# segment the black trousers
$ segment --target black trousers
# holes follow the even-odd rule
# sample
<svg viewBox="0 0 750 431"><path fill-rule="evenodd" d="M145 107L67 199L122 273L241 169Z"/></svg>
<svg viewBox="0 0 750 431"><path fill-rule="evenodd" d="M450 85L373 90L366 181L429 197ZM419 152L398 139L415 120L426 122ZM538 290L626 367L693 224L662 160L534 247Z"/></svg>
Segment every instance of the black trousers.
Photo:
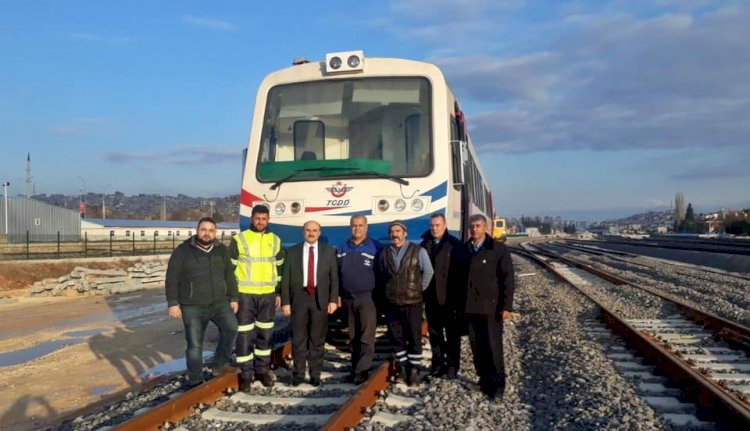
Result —
<svg viewBox="0 0 750 431"><path fill-rule="evenodd" d="M504 391L505 379L503 349L503 322L500 316L477 314L472 313L466 315L469 332L469 337L475 368L479 378L479 382L482 393L493 394Z"/></svg>
<svg viewBox="0 0 750 431"><path fill-rule="evenodd" d="M389 331L392 339L396 347L396 358L397 366L401 368L420 367L422 358L421 329L422 325L423 303L407 305L390 304L387 312Z"/></svg>
<svg viewBox="0 0 750 431"><path fill-rule="evenodd" d="M443 366L454 367L458 372L460 364L460 354L461 334L460 321L462 316L455 307L455 304L447 304L439 305L434 295L426 295L425 302L425 310L428 326L429 337L432 353L432 368Z"/></svg>
<svg viewBox="0 0 750 431"><path fill-rule="evenodd" d="M301 293L294 298L291 317L292 325L292 335L293 359L294 365L293 374L300 377L305 376L305 369L309 366L310 378L320 378L322 370L326 335L328 327L328 316L326 308L319 309L315 296L305 293Z"/></svg>
<svg viewBox="0 0 750 431"><path fill-rule="evenodd" d="M343 305L347 312L349 340L352 347L352 373L359 374L369 371L372 365L374 353L374 347L376 331L376 308L371 294L367 294L353 299L343 299Z"/></svg>
<svg viewBox="0 0 750 431"><path fill-rule="evenodd" d="M258 295L239 293L239 308L237 316L239 326L238 331L236 355L236 361L243 379L250 379L256 374L264 374L270 370L271 344L276 310L275 303L276 293Z"/></svg>

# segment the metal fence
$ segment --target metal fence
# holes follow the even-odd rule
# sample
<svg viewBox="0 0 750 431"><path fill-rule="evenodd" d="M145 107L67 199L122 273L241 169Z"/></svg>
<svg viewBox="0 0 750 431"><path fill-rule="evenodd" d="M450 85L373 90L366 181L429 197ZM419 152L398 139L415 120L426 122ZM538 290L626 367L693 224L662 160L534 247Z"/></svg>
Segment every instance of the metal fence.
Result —
<svg viewBox="0 0 750 431"><path fill-rule="evenodd" d="M152 238L131 236L130 239L123 240L110 236L108 240L98 237L94 240L89 240L86 233L82 239L80 235L63 235L59 232L55 235L49 235L41 237L27 232L26 235L8 235L6 244L0 244L0 260L8 260L55 259L89 257L115 257L169 254L185 240L175 238L175 236L164 238L155 233ZM218 239L226 246L231 242L231 236L222 234Z"/></svg>

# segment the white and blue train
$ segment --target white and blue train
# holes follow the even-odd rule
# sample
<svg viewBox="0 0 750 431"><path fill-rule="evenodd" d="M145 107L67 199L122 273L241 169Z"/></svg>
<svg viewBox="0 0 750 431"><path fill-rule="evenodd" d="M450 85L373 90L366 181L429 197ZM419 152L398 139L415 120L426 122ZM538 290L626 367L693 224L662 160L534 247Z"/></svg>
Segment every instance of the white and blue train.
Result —
<svg viewBox="0 0 750 431"><path fill-rule="evenodd" d="M240 229L249 229L251 208L258 203L270 207L271 229L287 244L302 241L301 227L307 220L316 219L323 227L321 240L335 245L351 236L349 221L354 213L368 216L370 237L387 241L389 222L398 219L408 225L409 239L416 240L429 226L430 215L437 212L445 214L450 232L465 239L470 215L480 213L493 220L491 195L469 138L464 116L440 69L431 63L389 58L365 58L361 50L327 54L325 62L295 61L293 66L270 74L262 82L258 91L243 173L240 216Z"/></svg>

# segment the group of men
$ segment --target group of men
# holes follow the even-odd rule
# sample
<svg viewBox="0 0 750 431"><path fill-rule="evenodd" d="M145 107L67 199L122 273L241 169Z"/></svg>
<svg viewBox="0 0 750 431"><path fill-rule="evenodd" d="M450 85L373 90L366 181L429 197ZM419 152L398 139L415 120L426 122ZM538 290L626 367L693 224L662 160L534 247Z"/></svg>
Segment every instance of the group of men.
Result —
<svg viewBox="0 0 750 431"><path fill-rule="evenodd" d="M320 386L329 316L342 306L347 317L351 354L350 382L360 384L366 380L373 361L379 301L384 303L389 332L396 347L395 360L399 378L413 386L420 382L422 319L426 315L432 352L430 376L455 379L460 367L461 337L467 327L480 389L491 399L502 395L505 385L502 339L503 321L510 317L514 292L513 268L508 248L490 238L486 217L477 214L470 218L470 241L463 243L448 232L443 214L433 214L420 246L408 240L407 224L396 220L389 225L390 244L386 246L368 236L367 217L356 214L350 218L351 237L334 248L320 241L321 227L317 221L307 221L303 227L303 241L283 251L280 238L268 231L269 209L257 204L252 211L252 228L235 235L228 248L215 239L216 225L210 218L200 219L196 234L178 247L171 256L167 272L166 289L170 317L183 319L187 343L186 356L189 385L202 383L202 346L205 329L210 320L219 328L219 339L212 370L214 374L235 372L234 363L239 369L241 390L248 391L256 379L267 387L273 386L274 379L270 372L271 341L276 309L280 308L291 319L293 356L292 386L303 383L308 372L310 385ZM231 360L234 347L237 358Z"/></svg>

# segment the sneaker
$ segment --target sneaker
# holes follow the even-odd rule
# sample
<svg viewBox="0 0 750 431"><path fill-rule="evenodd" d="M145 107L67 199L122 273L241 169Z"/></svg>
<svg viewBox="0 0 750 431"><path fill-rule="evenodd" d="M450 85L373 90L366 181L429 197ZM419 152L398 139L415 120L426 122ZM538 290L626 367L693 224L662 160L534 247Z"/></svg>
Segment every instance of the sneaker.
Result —
<svg viewBox="0 0 750 431"><path fill-rule="evenodd" d="M408 386L415 386L419 385L420 381L419 372L416 368L412 368L409 373L407 382Z"/></svg>
<svg viewBox="0 0 750 431"><path fill-rule="evenodd" d="M260 378L261 384L265 387L269 388L274 386L274 381L273 377L270 372L265 372Z"/></svg>

